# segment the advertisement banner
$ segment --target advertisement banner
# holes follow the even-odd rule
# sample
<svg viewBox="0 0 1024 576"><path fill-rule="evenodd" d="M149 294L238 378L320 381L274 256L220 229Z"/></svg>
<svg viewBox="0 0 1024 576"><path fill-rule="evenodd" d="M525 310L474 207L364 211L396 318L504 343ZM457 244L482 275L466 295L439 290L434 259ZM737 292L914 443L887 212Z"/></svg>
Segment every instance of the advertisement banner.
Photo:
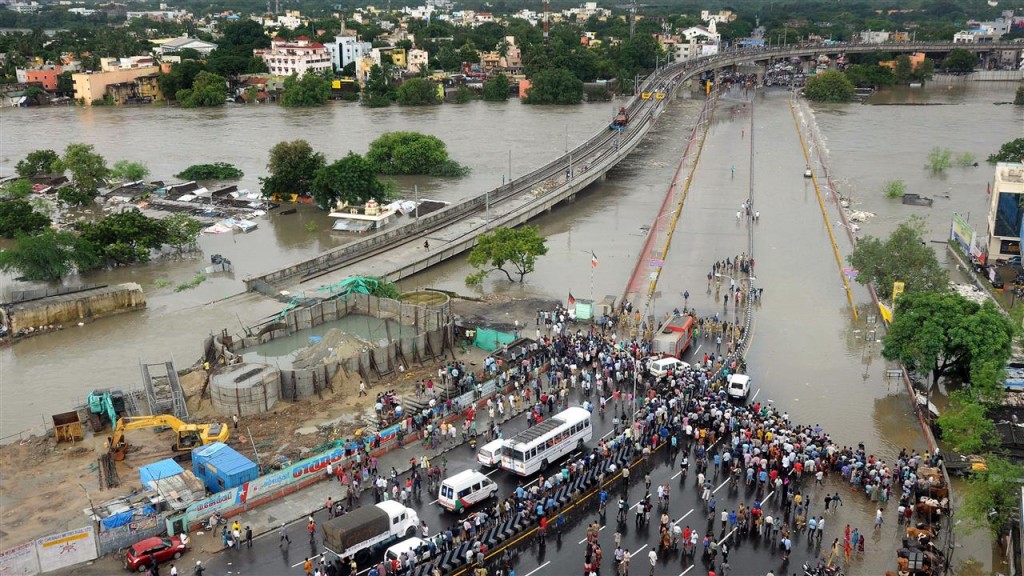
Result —
<svg viewBox="0 0 1024 576"><path fill-rule="evenodd" d="M954 213L952 217L951 230L951 235L950 239L959 243L964 252L969 254L974 236L974 232L970 225L958 214Z"/></svg>
<svg viewBox="0 0 1024 576"><path fill-rule="evenodd" d="M41 571L47 572L93 560L98 557L93 527L91 525L85 527L44 537L35 541L36 550Z"/></svg>
<svg viewBox="0 0 1024 576"><path fill-rule="evenodd" d="M231 489L221 492L202 500L194 502L186 509L185 514L190 525L210 517L215 512L223 512L233 507L237 504L240 491L239 486Z"/></svg>
<svg viewBox="0 0 1024 576"><path fill-rule="evenodd" d="M6 550L0 551L0 574L6 575L27 576L31 576L39 573L40 569L35 549L35 543L30 541Z"/></svg>

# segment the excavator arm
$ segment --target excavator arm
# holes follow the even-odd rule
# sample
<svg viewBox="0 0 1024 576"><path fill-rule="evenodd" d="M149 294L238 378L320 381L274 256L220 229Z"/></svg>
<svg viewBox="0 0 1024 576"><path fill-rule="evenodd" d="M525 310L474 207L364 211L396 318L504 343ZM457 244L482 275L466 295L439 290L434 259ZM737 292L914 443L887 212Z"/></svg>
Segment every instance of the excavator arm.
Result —
<svg viewBox="0 0 1024 576"><path fill-rule="evenodd" d="M113 454L115 460L123 460L127 446L124 437L125 430L164 426L174 431L176 435L174 450L189 450L200 445L205 445L216 441L227 442L229 435L229 429L224 423L202 424L192 424L186 423L171 415L154 415L150 416L124 417L117 422L113 435L108 442L109 449Z"/></svg>

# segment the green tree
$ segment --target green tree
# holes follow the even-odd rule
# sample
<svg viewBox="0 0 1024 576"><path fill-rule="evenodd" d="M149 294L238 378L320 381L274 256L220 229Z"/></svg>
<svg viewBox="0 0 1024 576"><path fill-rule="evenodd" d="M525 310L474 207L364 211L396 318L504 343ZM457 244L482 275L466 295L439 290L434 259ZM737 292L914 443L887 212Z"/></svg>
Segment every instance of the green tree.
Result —
<svg viewBox="0 0 1024 576"><path fill-rule="evenodd" d="M968 300L954 292L910 292L898 297L893 321L883 341L882 355L887 359L901 362L909 368L922 372L931 372L934 384L947 374L956 373L967 378L973 368L987 362L1005 364L1011 353L1011 344L1015 329L1011 321L999 312L991 301L981 304Z"/></svg>
<svg viewBox="0 0 1024 576"><path fill-rule="evenodd" d="M265 178L260 178L263 196L268 197L278 194L282 195L295 194L302 196L309 196L312 181L319 169L326 164L323 153L315 152L306 140L296 140L291 142L285 141L280 142L271 148L267 168L270 174Z"/></svg>
<svg viewBox="0 0 1024 576"><path fill-rule="evenodd" d="M0 199L21 199L30 196L33 192L33 188L31 182L25 178L20 178L6 183L0 186Z"/></svg>
<svg viewBox="0 0 1024 576"><path fill-rule="evenodd" d="M906 187L904 181L900 180L890 180L884 185L883 190L884 195L888 198L900 198L906 193Z"/></svg>
<svg viewBox="0 0 1024 576"><path fill-rule="evenodd" d="M115 180L132 182L141 180L147 177L150 173L148 168L144 163L125 160L115 162L110 173L110 177Z"/></svg>
<svg viewBox="0 0 1024 576"><path fill-rule="evenodd" d="M894 84L895 80L892 72L889 68L877 65L861 64L855 64L848 67L845 72L850 81L858 88L890 86Z"/></svg>
<svg viewBox="0 0 1024 576"><path fill-rule="evenodd" d="M895 65L893 73L896 84L908 84L912 78L913 70L913 64L909 57L906 54L898 56L895 60Z"/></svg>
<svg viewBox="0 0 1024 576"><path fill-rule="evenodd" d="M530 104L556 104L563 105L580 103L583 97L583 82L576 78L569 70L562 68L541 70L531 78L531 86L523 103Z"/></svg>
<svg viewBox="0 0 1024 576"><path fill-rule="evenodd" d="M804 91L804 96L813 101L826 102L849 102L855 94L855 86L845 74L836 70L827 70L810 77L807 81Z"/></svg>
<svg viewBox="0 0 1024 576"><path fill-rule="evenodd" d="M26 157L15 165L15 169L18 175L24 178L28 178L53 173L55 165L59 159L58 155L55 151L47 149L31 151Z"/></svg>
<svg viewBox="0 0 1024 576"><path fill-rule="evenodd" d="M414 175L421 174L436 176L460 176L466 174L469 170L450 159L444 142L437 137L416 132L404 131L397 131L383 134L371 143L366 157L378 173L391 175L404 174Z"/></svg>
<svg viewBox="0 0 1024 576"><path fill-rule="evenodd" d="M942 62L942 69L948 72L955 73L969 73L973 71L979 59L971 52L965 49L959 48L954 48Z"/></svg>
<svg viewBox="0 0 1024 576"><path fill-rule="evenodd" d="M199 221L184 213L174 213L161 220L165 233L163 243L173 247L180 252L188 248L193 248L197 246L197 240L202 229L202 225Z"/></svg>
<svg viewBox="0 0 1024 576"><path fill-rule="evenodd" d="M1015 92L1014 105L1020 106L1024 106L1024 86L1019 86Z"/></svg>
<svg viewBox="0 0 1024 576"><path fill-rule="evenodd" d="M360 205L371 199L379 201L387 200L392 194L393 186L383 182L377 177L378 172L372 162L360 155L350 152L346 156L318 170L311 186L311 194L322 209L331 210L339 199L351 205Z"/></svg>
<svg viewBox="0 0 1024 576"><path fill-rule="evenodd" d="M0 252L0 269L18 274L23 280L51 282L58 281L69 274L76 268L84 271L96 267L100 262L95 246L70 232L47 229L38 234L18 237L14 247Z"/></svg>
<svg viewBox="0 0 1024 576"><path fill-rule="evenodd" d="M994 539L1001 537L1019 504L1020 485L1024 482L1024 466L1015 464L1004 458L990 454L985 457L985 470L974 473L968 482L970 488L966 491L963 504L958 511L963 518L967 519L971 528L986 528Z"/></svg>
<svg viewBox="0 0 1024 576"><path fill-rule="evenodd" d="M522 226L518 228L499 227L488 233L480 234L476 240L476 244L468 256L468 263L479 271L466 277L466 284L478 286L491 271L499 271L505 274L509 281L523 282L524 276L534 271L536 259L547 253L546 240L540 233L536 226ZM518 276L517 280L512 274Z"/></svg>
<svg viewBox="0 0 1024 576"><path fill-rule="evenodd" d="M948 284L948 273L939 263L933 250L922 239L926 224L916 217L902 223L884 240L869 235L858 242L853 252L846 258L851 266L858 271L857 282L864 285L870 284L874 286L880 298L887 299L892 296L893 282L903 281L907 292L945 290Z"/></svg>
<svg viewBox="0 0 1024 576"><path fill-rule="evenodd" d="M18 199L0 202L0 236L7 238L14 238L20 235L37 233L41 230L50 226L51 222L49 217L34 210L32 204L25 200Z"/></svg>
<svg viewBox="0 0 1024 576"><path fill-rule="evenodd" d="M451 102L455 104L466 104L474 99L474 93L464 85L459 85L458 87L451 96Z"/></svg>
<svg viewBox="0 0 1024 576"><path fill-rule="evenodd" d="M192 165L174 176L186 180L235 180L243 177L244 173L234 165L222 162L217 162L210 164L202 164Z"/></svg>
<svg viewBox="0 0 1024 576"><path fill-rule="evenodd" d="M195 78L192 87L180 90L176 93L175 98L185 108L224 106L227 96L227 85L225 77L206 71L202 71Z"/></svg>
<svg viewBox="0 0 1024 576"><path fill-rule="evenodd" d="M438 84L425 78L418 77L407 80L400 85L397 90L397 100L399 104L413 106L433 105L441 103L441 99L438 93Z"/></svg>
<svg viewBox="0 0 1024 576"><path fill-rule="evenodd" d="M483 87L482 96L485 101L505 101L509 98L510 88L510 83L507 76L500 74L487 80Z"/></svg>
<svg viewBox="0 0 1024 576"><path fill-rule="evenodd" d="M1024 137L1015 139L1003 144L997 152L989 156L987 160L989 163L1008 162L1020 163L1024 162Z"/></svg>
<svg viewBox="0 0 1024 576"><path fill-rule="evenodd" d="M57 84L56 93L58 96L69 97L69 98L74 96L74 87L72 75L71 71L65 71L57 76Z"/></svg>
<svg viewBox="0 0 1024 576"><path fill-rule="evenodd" d="M54 165L61 173L65 170L70 172L74 189L79 192L94 197L99 188L104 185L110 174L110 171L103 156L95 152L92 145L77 143L71 143L65 149L64 156Z"/></svg>
<svg viewBox="0 0 1024 576"><path fill-rule="evenodd" d="M951 150L946 148L942 148L935 146L930 151L928 155L928 162L927 167L935 174L940 174L952 166L952 158L953 154Z"/></svg>
<svg viewBox="0 0 1024 576"><path fill-rule="evenodd" d="M998 445L998 437L994 423L986 417L986 407L980 403L974 402L968 393L964 391L954 391L950 397L950 404L937 420L942 432L942 438L953 451L960 454L979 454L990 450Z"/></svg>
<svg viewBox="0 0 1024 576"><path fill-rule="evenodd" d="M392 102L394 95L387 75L384 69L377 65L371 67L363 92L364 103L371 107L386 107Z"/></svg>
<svg viewBox="0 0 1024 576"><path fill-rule="evenodd" d="M81 238L96 247L101 258L109 264L116 266L132 264L138 262L148 262L150 258L150 250L158 248L164 244L166 231L161 221L144 215L138 210L130 210L107 216L98 222L87 222L78 224Z"/></svg>
<svg viewBox="0 0 1024 576"><path fill-rule="evenodd" d="M916 82L922 82L932 79L934 73L935 65L933 60L926 58L925 57L919 65L914 68L910 78Z"/></svg>
<svg viewBox="0 0 1024 576"><path fill-rule="evenodd" d="M320 106L326 103L330 97L331 87L330 80L320 74L306 73L300 78L294 74L284 80L284 91L280 99L281 105L287 107L307 107Z"/></svg>

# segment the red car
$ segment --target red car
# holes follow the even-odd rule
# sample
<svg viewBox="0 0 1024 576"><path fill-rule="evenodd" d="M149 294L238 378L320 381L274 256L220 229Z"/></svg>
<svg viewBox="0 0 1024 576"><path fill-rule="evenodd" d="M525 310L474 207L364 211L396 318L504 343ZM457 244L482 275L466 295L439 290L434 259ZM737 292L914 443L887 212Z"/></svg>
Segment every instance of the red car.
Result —
<svg viewBox="0 0 1024 576"><path fill-rule="evenodd" d="M144 572L151 564L154 557L157 563L162 563L179 558L186 552L186 547L178 537L151 537L136 543L129 548L125 556L125 568L133 571Z"/></svg>

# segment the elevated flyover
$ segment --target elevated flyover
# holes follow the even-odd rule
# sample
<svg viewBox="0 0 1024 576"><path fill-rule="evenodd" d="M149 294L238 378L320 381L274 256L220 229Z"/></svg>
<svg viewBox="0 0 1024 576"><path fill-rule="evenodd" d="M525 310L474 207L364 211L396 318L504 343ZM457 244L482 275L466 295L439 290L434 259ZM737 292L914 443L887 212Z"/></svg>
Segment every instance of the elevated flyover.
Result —
<svg viewBox="0 0 1024 576"><path fill-rule="evenodd" d="M664 67L645 79L638 93L648 93L651 97L634 96L625 105L631 119L625 131L604 130L566 154L509 183L424 217L325 252L313 258L245 280L247 290L275 296L285 289L293 295L305 292L308 297L317 286L328 286L350 276L376 276L395 281L408 277L472 248L479 234L500 226L517 226L567 200L601 178L639 144L656 121L665 106L687 80L743 63L756 63L786 58L885 51L893 53L922 52L937 54L947 53L954 48L964 48L984 56L1003 50L1016 50L1018 60L1024 43L956 44L944 42L918 42L911 43L872 44L788 45L770 49L752 48L730 51Z"/></svg>

